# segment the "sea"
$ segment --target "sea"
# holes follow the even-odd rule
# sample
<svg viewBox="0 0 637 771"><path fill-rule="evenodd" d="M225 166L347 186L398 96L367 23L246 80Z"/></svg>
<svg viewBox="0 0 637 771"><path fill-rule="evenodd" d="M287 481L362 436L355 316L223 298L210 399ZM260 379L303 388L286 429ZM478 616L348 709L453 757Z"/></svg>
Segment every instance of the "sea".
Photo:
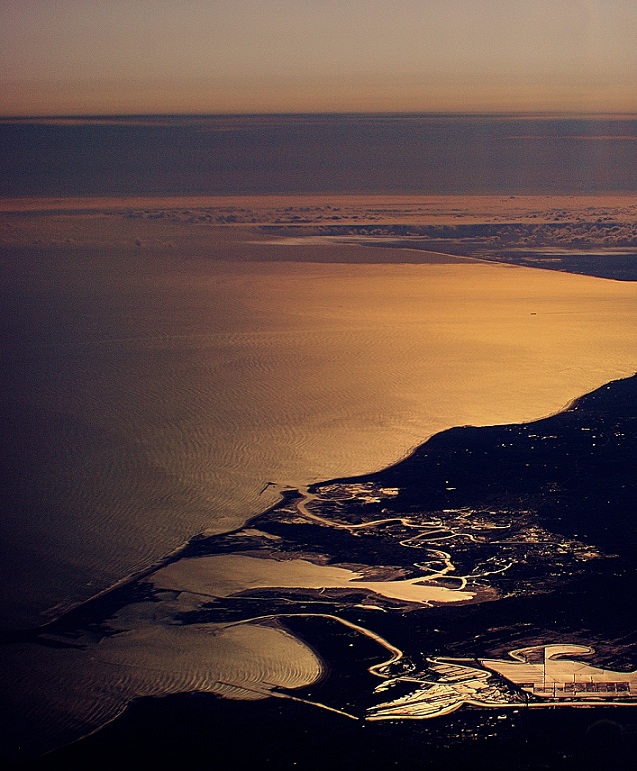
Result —
<svg viewBox="0 0 637 771"><path fill-rule="evenodd" d="M318 114L308 115L116 116L0 119L0 196L203 195L298 193L518 194L634 192L637 188L637 115L488 114L484 115L413 114Z"/></svg>
<svg viewBox="0 0 637 771"><path fill-rule="evenodd" d="M213 231L205 254L181 260L151 247L138 252L16 249L1 247L3 361L0 619L5 632L34 628L157 563L199 533L222 533L235 529L276 501L282 489L379 469L401 458L432 434L456 425L488 425L536 419L559 410L579 395L637 369L637 286L631 283L488 263L386 264L365 260L341 262L338 243L316 245L317 261L296 259L293 243L279 260L232 261L222 257ZM12 119L0 121L0 195L7 197L238 195L243 194L512 194L632 192L637 189L637 120L629 116L292 116L96 117L89 120Z"/></svg>

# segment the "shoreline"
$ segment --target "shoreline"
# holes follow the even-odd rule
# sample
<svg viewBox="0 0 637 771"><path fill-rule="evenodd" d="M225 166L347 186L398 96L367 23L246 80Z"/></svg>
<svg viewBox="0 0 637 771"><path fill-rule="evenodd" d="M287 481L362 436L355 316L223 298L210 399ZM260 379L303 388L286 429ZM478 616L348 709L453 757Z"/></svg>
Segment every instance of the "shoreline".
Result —
<svg viewBox="0 0 637 771"><path fill-rule="evenodd" d="M409 461L433 439L443 437L451 432L456 432L460 429L468 429L473 430L506 428L522 425L521 423L496 423L487 425L471 425L453 426L438 432L422 442L417 444L398 460L391 464L375 471L353 476L336 477L309 484L308 489L309 494L315 492L315 488L328 485L345 483L355 481L369 481L381 476L386 472L401 466L405 461ZM582 401L586 404L589 398L599 394L608 389L631 380L637 381L637 370L634 373L610 380L593 390L575 397L565 403L563 407L532 420L524 421L523 425L532 426L576 410Z"/></svg>
<svg viewBox="0 0 637 771"><path fill-rule="evenodd" d="M189 551L196 551L197 544L208 539L231 535L248 527L251 522L267 514L278 507L289 498L293 499L299 496L299 490L282 489L278 500L263 511L253 515L242 524L230 530L208 536L204 531L194 534L182 544L147 567L123 577L94 595L76 604L64 609L52 618L37 626L13 630L0 630L0 645L31 641L35 638L50 633L56 634L57 628L67 621L85 623L87 619L104 618L104 607L114 611L127 604L130 600L125 598L112 604L108 602L110 594L126 593L132 586L165 567L191 555ZM51 608L49 612L53 613L56 608Z"/></svg>
<svg viewBox="0 0 637 771"><path fill-rule="evenodd" d="M388 682L412 683L419 704L421 689L436 683L415 665L429 667L437 661L503 658L513 648L548 645L568 641L596 648L595 666L634 670L634 645L626 640L631 618L616 618L608 631L596 614L605 601L604 618L614 612L607 599L630 579L634 559L630 544L630 519L620 525L636 481L630 476L637 374L610 382L573 400L567 410L528 423L478 427L456 427L434 435L400 463L363 477L350 477L316 483L310 521L299 521L296 500L304 497L296 489L281 490L281 500L231 533L195 538L163 564L211 559L218 555L244 552L286 564L316 551L315 564L357 564L361 550L372 549L371 565L398 565L397 554L410 544L400 529L397 544L376 520L382 508L387 518L400 512L405 527L414 527L420 512L436 512L453 540L456 525L479 537L481 526L495 548L517 555L513 575L493 569L485 574L498 595L458 604L435 603L421 609L384 602L377 596L367 600L329 589L313 598L312 590L259 592L251 589L242 606L241 594L201 595L199 609L181 613L178 620L185 630L219 623L232 626L282 619L285 629L325 661L327 676L290 699L311 706L355 718L365 704L364 691L342 692L333 670L340 670L338 646L332 651L330 617L386 648L377 664L357 636L355 646L363 649L346 667L363 666L351 675L364 687L366 672ZM111 592L89 601L40 632L45 645L49 632L57 643L74 647L77 630L98 628L130 603L156 602L171 583L160 580L151 589L139 577ZM90 751L91 742L109 741L98 734L109 725L117 733L139 709L153 711L163 699L161 691L152 698L134 695L128 706L92 732L42 756L35 767L65 753ZM618 693L616 698L553 702L485 701L486 713L542 712L539 707L570 706L575 711L636 706ZM608 518L588 496L598 483L607 488L609 479L618 497L609 499L605 507L618 519L610 533L604 530ZM530 473L531 489L517 473L541 436L559 440L544 448ZM471 550L493 547L469 541L449 540L465 575ZM418 714L396 712L399 717L377 717L373 706L363 723L383 723L397 719L420 726ZM523 538L503 538L497 534L503 518L510 522L521 516L517 529ZM423 543L431 561L442 558L437 538ZM533 489L544 491L548 480L556 480L560 493L543 492L537 501ZM516 460L509 479L501 475L509 454ZM210 709L228 710L228 702L211 696ZM478 477L470 467L474 459L490 471ZM559 537L542 541L536 524ZM480 713L462 712L462 721L481 720ZM187 583L175 583L171 591L193 592ZM176 579L197 575L184 564ZM507 454L500 449L502 436L512 442ZM608 441L590 443L600 431ZM538 508L538 524L530 511L514 509ZM189 696L171 696L176 706ZM441 465L438 481L429 470ZM481 461L475 447L484 448L486 458ZM616 481L623 480L627 489L622 493ZM250 713L247 703L237 710ZM569 535L572 523L578 535ZM401 652L387 659L386 652Z"/></svg>
<svg viewBox="0 0 637 771"><path fill-rule="evenodd" d="M10 254L89 257L126 255L241 262L286 262L289 256L281 246L294 245L293 263L403 264L459 264L471 262L535 268L623 281L637 281L637 195L554 196L461 196L363 196L354 194L329 196L307 195L271 196L36 198L0 198L0 247ZM380 247L372 251L363 247Z"/></svg>
<svg viewBox="0 0 637 771"><path fill-rule="evenodd" d="M192 203L211 202L218 204L231 202L238 203L256 202L260 205L268 207L274 204L287 203L294 201L298 204L310 201L345 201L377 205L383 202L397 205L406 202L410 205L418 206L424 203L434 208L442 204L447 207L450 201L464 202L484 208L484 203L500 208L504 202L517 209L522 205L531 205L535 207L548 201L563 201L565 197L537 196L410 196L340 196L325 198L304 195L287 197L271 196L247 196L239 197L233 196L206 198L132 198L113 199L99 198L92 199L95 209L91 211L96 215L100 215L105 203L119 202L123 208L116 210L120 213L129 211L131 202L148 203L161 201L180 202L188 201ZM135 227L141 222L150 229L167 226L170 230L179 229L189 233L195 233L197 239L206 239L212 231L216 234L225 232L232 249L242 248L243 244L234 237L237 232L260 233L262 240L255 241L255 248L260 249L264 248L263 239L268 238L258 228L262 227L243 223L216 225L178 220L179 221L166 223L162 220L153 220L148 210L141 219L128 220L115 217L113 221L121 222L127 225L132 222ZM81 601L80 605L90 602L116 589L123 584L128 584L152 573L163 565L180 557L191 545L194 540L206 537L205 531L195 534L177 546L169 553L150 565L120 578L116 583L103 589L91 598ZM32 211L38 216L48 217L46 209L38 210L38 206L48 206L52 200L64 201L69 208L65 211L71 215L77 212L73 207L90 199L68 198L70 199L28 199L30 205L36 207ZM32 630L46 628L79 606L64 607L60 615L53 608L49 610L53 617L36 627L8 632L6 634L30 634ZM460 257L456 254L429 251L428 253L441 256L459 263L463 261L474 263L478 262L490 266L495 261L477 257ZM609 202L605 196L572 196L568 199L578 201L584 208L593 202ZM55 242L51 248L62 251L71 248L81 250L85 249L83 243L71 244ZM421 443L416 443L406 450L392 465L396 465L414 453ZM408 250L397 244L395 249L377 249L376 252L384 252L379 256L382 263L386 251L405 253ZM611 199L615 202L630 200L636 201L633 207L637 212L637 196L615 196ZM313 229L313 225L293 225L301 234ZM463 218L461 213L454 212L443 215L435 214L451 220L457 217ZM0 199L0 218L3 211L3 205L11 205L11 199ZM131 248L137 253L143 252L145 244L140 248L131 241ZM261 516L265 511L253 515L240 526L242 527L256 517ZM266 227L287 229L288 225L275 225L270 222ZM369 226L357 221L353 227L367 228ZM367 244L353 246L361 253ZM347 250L347 245L337 244L337 250ZM92 243L96 237L89 232L88 239ZM549 413L535 419L540 420L556 413ZM365 477L380 472L382 468L374 472L365 473ZM36 250L44 248L38 244L31 247ZM113 217L113 210L111 210L105 217ZM323 227L342 227L327 224ZM184 216L189 217L192 212L186 212ZM126 234L129 239L134 230ZM447 430L454 429L450 425ZM82 222L82 216L77 218ZM149 251L153 248L151 243ZM575 401L580 397L574 397Z"/></svg>
<svg viewBox="0 0 637 771"><path fill-rule="evenodd" d="M306 494L301 490L286 487L278 490L279 498L265 509L253 515L236 527L220 533L208 534L204 531L194 534L182 544L146 568L121 578L113 584L78 604L63 610L60 614L40 625L24 629L0 631L0 645L27 641L50 633L55 634L69 622L82 624L91 619L103 619L105 610L115 611L131 601L125 594L135 585L164 568L181 560L196 557L207 552L206 545L220 538L230 537L248 528L255 523L298 499L303 499ZM405 455L389 465L377 470L354 476L336 477L308 484L306 491L311 497L322 488L334 485L374 482L398 471L416 459L427 447L430 442L444 442L448 436L464 429L475 431L512 428L523 425L502 423L482 426L467 425L450 427L434 434L407 451ZM589 400L618 385L637 382L637 372L633 375L614 379L592 391L573 398L561 409L523 424L530 427L575 411L583 401L585 405ZM109 595L121 593L125 596L121 599L117 598L114 604L108 602Z"/></svg>

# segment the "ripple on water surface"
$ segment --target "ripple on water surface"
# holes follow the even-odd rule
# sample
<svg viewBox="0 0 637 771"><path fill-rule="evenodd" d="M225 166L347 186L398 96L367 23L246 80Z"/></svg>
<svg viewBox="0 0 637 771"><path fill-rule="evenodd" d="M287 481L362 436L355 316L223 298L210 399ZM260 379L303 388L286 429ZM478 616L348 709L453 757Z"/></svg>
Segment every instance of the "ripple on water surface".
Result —
<svg viewBox="0 0 637 771"><path fill-rule="evenodd" d="M267 481L298 487L323 479L368 472L393 462L434 432L454 425L499 423L541 417L597 385L635 370L637 289L634 285L496 265L353 265L276 263L183 265L180 271L158 259L145 261L143 272L114 276L117 291L88 280L89 266L40 261L34 269L43 273L38 297L53 320L35 343L32 325L24 324L24 356L11 365L7 392L13 414L28 417L32 431L23 441L24 461L6 507L20 499L20 516L3 522L3 541L12 546L5 567L5 617L13 626L34 623L48 607L76 603L167 553L199 531L219 532L233 528L271 503L275 492L258 495Z"/></svg>

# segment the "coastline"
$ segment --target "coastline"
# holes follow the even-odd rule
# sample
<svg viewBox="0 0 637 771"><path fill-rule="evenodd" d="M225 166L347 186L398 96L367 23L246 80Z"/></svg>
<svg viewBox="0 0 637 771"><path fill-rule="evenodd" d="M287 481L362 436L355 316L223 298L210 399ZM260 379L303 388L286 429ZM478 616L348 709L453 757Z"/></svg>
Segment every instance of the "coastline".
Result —
<svg viewBox="0 0 637 771"><path fill-rule="evenodd" d="M0 631L0 644L28 641L47 633L57 634L60 630L76 624L83 625L97 619L104 619L106 613L115 611L130 601L126 596L131 587L160 570L178 561L206 553L206 544L213 542L220 537L230 537L239 532L249 528L258 521L303 496L303 492L293 488L280 488L278 492L279 498L262 511L255 514L233 529L211 535L201 532L195 534L186 541L148 567L126 576L87 599L71 607L63 609L49 620L36 626L23 629ZM484 429L509 429L507 424L496 424L489 426L455 426L437 433L414 447L393 463L380 469L352 477L337 477L310 484L306 490L311 494L326 486L368 482L391 487L396 481L395 472L400 479L404 473L409 477L409 467L413 460L423 453L430 442L440 441L453 434L452 442L456 442L458 428L478 432ZM576 410L596 396L620 384L637 381L636 375L610 381L591 392L575 397L560 409L529 422L525 426L542 426L545 422ZM119 597L112 603L113 594Z"/></svg>
<svg viewBox="0 0 637 771"><path fill-rule="evenodd" d="M26 291L40 301L53 291L64 291L70 277L79 276L77 292L73 283L67 294L71 309L80 297L78 307L67 313L63 307L54 311L54 317L59 315L65 337L48 339L49 327L38 337L32 333L34 326L28 312L23 324L28 335L26 341L27 363L30 357L34 363L31 367L27 364L22 380L28 382L40 378L41 367L46 366L55 382L63 371L55 368L55 357L51 357L50 342L54 342L55 356L62 355L73 366L87 356L100 360L120 359L125 371L130 368L129 357L136 349L142 362L149 361L154 350L164 350L171 355L179 342L170 338L172 324L165 321L164 308L157 306L156 313L160 314L159 327L149 328L144 319L141 334L136 322L129 331L125 326L119 334L113 328L113 319L138 318L140 302L133 295L140 291L156 305L157 290L184 274L191 294L201 295L202 279L212 285L230 280L243 291L243 286L250 291L251 302L261 301L258 314L248 331L257 330L257 334L243 336L238 347L239 355L255 356L253 348L262 348L262 318L269 308L289 308L288 312L295 325L300 318L305 323L300 331L309 338L305 360L295 357L294 366L302 378L314 377L313 358L316 352L316 341L310 339L314 329L342 330L334 342L339 346L345 336L347 348L342 356L344 368L355 362L358 368L344 384L343 394L350 393L355 415L361 410L359 404L374 404L375 391L396 388L388 371L393 366L386 356L377 355L375 360L370 358L366 351L383 353L381 347L397 334L402 339L405 350L398 354L396 365L407 370L407 378L398 390L397 416L381 417L384 413L370 406L369 415L361 415L349 433L365 434L383 444L385 431L378 432L378 421L394 424L391 451L377 453L383 457L379 467L389 460L402 456L423 437L456 423L490 424L504 422L512 412L510 403L503 407L501 420L495 400L488 405L474 404L475 395L462 393L456 403L467 404L466 417L462 415L459 422L454 409L449 409L429 428L418 416L426 415L426 400L418 392L421 382L430 377L429 367L424 366L428 356L439 357L441 353L435 349L431 351L420 343L426 325L430 323L437 329L441 319L449 317L449 325L457 325L457 312L450 309L457 302L459 310L466 318L463 337L473 337L476 320L483 328L477 348L472 339L470 347L457 351L456 335L444 333L449 338L445 345L452 361L462 358L475 362L473 377L479 378L488 361L478 356L483 346L486 356L491 356L499 348L505 352L520 341L537 340L539 350L522 351L530 367L529 358L545 355L546 345L539 346L542 334L549 335L549 350L553 351L557 344L554 340L558 326L560 338L565 330L561 320L543 314L544 309L551 315L556 306L571 317L564 319L576 335L579 344L580 328L591 313L604 312L603 304L583 314L576 300L581 292L590 297L590 286L597 285L596 279L578 278L576 284L563 274L554 281L536 271L527 276L513 269L453 256L431 262L428 254L411 250L410 254L418 254L422 265L405 265L406 250L401 248L387 248L371 250L360 245L329 241L327 245L316 246L305 236L306 245L287 248L266 243L268 236L249 225L213 225L193 220L193 212L169 209L162 210L164 214L176 213L177 221L164 218L155 219L150 209L140 218L127 216L131 210L127 208L115 215L100 211L93 217L74 214L60 218L44 215L33 220L28 217L19 225L3 228L0 237L8 276L15 274L17 296ZM86 341L80 340L76 343L72 316L87 313L87 304L82 296L86 291L90 305L110 305L114 295L128 298L103 330L98 327ZM81 387L64 382L62 388L73 392L73 401L91 395L82 411L77 408L77 431L91 433L95 427L80 425L82 421L92 423L111 398L111 392L93 395L94 385L85 381ZM206 323L204 334L186 342L188 350L201 350L203 362L208 356L208 348L219 328L225 331L227 314L220 311L217 318ZM570 389L584 389L604 379L610 374L621 374L621 367L602 367L596 375L581 376L582 372L591 372L590 361L574 363L578 383L569 385ZM287 471L268 470L263 471L263 477L297 484L334 475L334 468L308 476L298 473L291 479ZM206 529L205 520L199 516L195 527L183 528L161 553L182 548L191 534ZM513 415L543 414L547 408L535 406L531 387L527 384L527 392L517 400L528 403L527 409L517 405ZM298 399L298 394L288 386L281 367L271 371L267 362L259 360L259 367L265 366L269 379ZM617 293L608 281L606 286L600 284L598 290L600 298L617 297L616 307L628 306L630 295ZM138 573L140 563L145 571L160 557L153 554L154 559L138 559L121 571L119 577ZM138 378L131 370L129 387L118 396L127 406L130 402L129 394L136 394ZM453 367L446 366L445 382L459 381L461 391L464 374ZM241 521L246 520L242 512L247 510L251 516L258 513L260 503L255 489L252 500L241 510ZM467 299L474 301L481 290L491 298L491 306L473 308ZM11 353L16 367L24 367L25 351L16 345ZM319 293L308 317L307 289L319 285ZM20 318L26 304L20 303L13 314L7 311L8 321L12 326ZM377 464L373 460L368 463L363 449L355 452L361 459L358 468L374 468ZM147 387L155 400L163 398L154 380L148 378ZM43 277L34 284L31 276L21 274L22 265L32 263L36 278ZM370 297L384 315L380 324L376 314L368 314ZM105 280L105 296L93 297L93 285ZM224 504L221 491L211 506L205 499L202 503L209 510ZM480 284L465 280L466 287L461 284L465 272L473 271ZM431 288L436 286L438 306L428 311L427 306L431 305ZM51 419L48 414L26 416L38 424ZM63 414L67 409L66 400L57 400L53 408ZM376 372L379 381L378 388L367 375L370 366ZM194 308L199 318L207 318L207 305ZM223 335L219 335L221 355L226 356L227 344ZM420 300L414 293L415 281L426 291ZM233 511L233 515L223 529L235 527L239 518ZM261 298L254 292L263 293L262 276L268 281L268 294ZM115 415L117 431L128 429L119 415ZM285 297L281 288L285 283L297 290ZM338 378L341 367L332 367L328 379ZM567 396L574 391L567 389L564 379L557 384ZM503 387L513 394L518 387L517 382ZM541 381L541 374L531 373L529 382ZM346 338L360 329L366 330L359 338ZM21 385L15 395L22 403L24 392ZM620 349L617 360L620 365L627 357ZM111 416L100 414L98 419L105 420L108 429ZM623 323L624 337L631 332L631 326ZM274 319L273 328L277 334L280 327L278 319ZM545 391L541 399L551 404L550 397ZM510 335L502 333L508 324L512 325ZM374 262L381 261L379 265L368 264L373 251ZM133 405L137 408L130 418L135 419L141 405ZM500 312L505 312L502 325L497 319ZM159 266L156 280L152 271L155 265ZM329 356L339 349L329 345ZM509 297L508 285L517 287ZM93 274L93 266L100 266L97 276ZM192 408L185 404L180 407L183 412ZM287 212L288 219L298 216L292 212ZM82 377L83 364L79 366L78 376ZM421 362L416 369L413 363L417 358ZM68 240L61 237L65 233L73 237ZM174 439L183 440L181 431ZM44 312L50 314L50 307L44 306ZM485 374L484 381L488 384L490 375ZM618 340L617 345L624 348L625 343ZM124 444L119 450L125 452L128 447ZM168 445L163 450L166 454L171 451ZM565 297L573 296L565 306ZM505 378L512 378L507 372L502 372ZM307 368L307 375L297 368ZM250 281L257 282L254 288L250 287ZM547 289L552 293L544 300ZM374 393L369 394L368 381ZM42 393L36 393L36 399L42 398ZM146 275L149 271L152 278L148 281ZM244 293L237 298L244 302ZM245 328L241 319L240 332ZM511 395L507 402L516 401ZM20 422L13 419L12 427ZM372 444L361 440L359 444ZM262 388L260 381L255 387ZM324 456L331 457L332 451Z"/></svg>
<svg viewBox="0 0 637 771"><path fill-rule="evenodd" d="M637 375L611 382L574 400L566 410L527 424L449 429L429 439L404 460L376 473L359 477L328 480L310 487L314 492L322 495L324 515L332 515L335 523L344 522L353 527L358 523L373 522L382 507L387 515L399 510L404 517L424 508L445 512L448 522L454 519L453 511L478 511L476 522L482 521L488 508L499 510L510 521L514 515L507 501L517 500L517 507L522 507L522 496L527 496L525 506L533 505L534 494L522 479L520 490L512 489L510 481L501 476L506 453L499 453L497 462L487 456L485 462L503 493L498 493L487 478L478 482L467 467L466 452L460 467L454 459L459 451L473 446L473 438L486 437L478 443L482 447L499 448L502 436L513 442L508 451L514 458L518 454L511 431L520 437L558 437L569 450L565 453L557 445L534 459L538 469L547 465L547 479L556 480L561 488L560 500L551 502L544 492L536 501L542 526L560 535L557 541L547 540L538 553L533 544L538 532L526 546L509 548L522 548L521 557L516 581L521 582L517 589L508 578L499 588L500 597L467 604L459 608L440 605L418 612L413 609L397 614L386 609L385 613L374 612L378 597L365 611L365 604L352 606L347 597L332 593L332 602L344 619L370 627L402 655L394 656L387 669L404 668L401 656L414 660L413 640L418 639L425 650L437 641L429 651L453 651L453 656L505 654L514 640L517 646L528 645L530 640L548 643L562 639L593 641L597 654L595 660L606 666L630 668L628 662L635 662L634 644L627 644L626 634L631 628L629 619L615 618L611 626L615 627L611 637L604 638L604 627L613 611L612 603L603 613L599 602L608 602L608 592L616 591L621 584L625 592L630 575L634 577L633 528L629 519L625 521L626 533L616 526L623 510L637 494L637 483L629 471L633 467L637 397ZM307 527L290 515L296 509L292 505L299 497L298 490L283 491L282 500L232 534L195 538L169 564L199 560L208 554L221 553L233 548L245 549L249 532L253 549L265 549L262 559L273 549L258 533L283 534L289 539L298 530L299 544L304 544L305 554L311 543L320 544L338 564L338 540L328 535L332 529L315 522L316 538L311 538ZM32 762L27 767L47 769L57 762L94 762L108 746L108 752L117 752L128 735L159 710L164 699L141 700L113 720L102 736L99 728L93 735ZM103 623L127 603L145 601L136 591L137 579L115 591L121 595L117 603L109 605L108 593L87 605L92 611L87 618L73 611L62 618L54 632L57 639L73 638L72 629L99 626L99 612ZM292 629L324 658L327 654L330 676L309 690L300 692L303 700L319 699L328 704L340 694L343 686L330 684L338 659L323 639L325 627L295 629L296 621ZM594 518L584 516L589 487L584 480L590 477L588 465L596 469L595 484L606 490L615 489L619 494L605 503L617 520L610 534L596 526L597 520L607 521L599 511L599 499L592 500ZM429 458L434 465L440 463L435 459L449 457L451 466L441 468L446 483L450 473L455 473L457 489L446 490L444 503L439 497L439 487L428 472L415 472ZM252 709L248 704L231 708L216 697L202 696L199 705L203 714L230 714L233 710L244 717L229 730L240 732L241 723ZM577 706L587 706L586 717L567 719L579 727L575 733L590 729L595 720L606 719L605 707L595 704L573 702L569 705L577 712ZM304 591L295 601L300 604L296 615L283 606L277 611L276 596L262 595L261 603L283 619L287 615L297 616L299 624L312 601ZM488 715L463 713L458 720L474 727L478 747L489 745ZM538 586L537 577L529 583L524 576L525 571L531 570L530 575L537 575L533 565L541 556L542 549L547 550L547 564L557 569L553 577L545 575L545 567L537 576L544 575L543 584ZM503 727L508 731L520 723L523 704L502 704L502 712L495 711L495 716L510 715ZM613 707L622 726L636 725L631 702L625 703L620 700L606 704ZM181 726L178 716L193 703L192 696L170 696L169 715ZM191 619L184 616L181 623L201 624L224 614L223 606L194 613ZM412 732L405 735L413 751L439 731L446 732L444 718L439 728L429 728L418 738ZM574 562L568 556L563 566L555 562L558 552L575 536ZM285 708L292 719L307 724L306 708L289 704ZM343 491L325 497L328 491L342 488L367 490L370 484L377 492L366 492L360 500ZM200 741L192 738L192 744L183 757L194 759L202 750ZM583 618L581 630L571 625L585 609L589 624L595 617L596 623L590 627ZM357 541L348 536L342 547L355 563L357 558L350 548ZM606 477L623 481L623 491L605 484ZM515 461L523 466L525 457L536 454L530 444L524 454ZM361 674L361 684L350 695L358 693L359 700L366 687L366 679ZM374 729L373 741L384 744L383 729ZM591 442L589 428L595 437L605 430L606 442ZM541 713L541 702L526 703L532 713ZM567 514L572 507L577 511L577 521L571 526ZM352 741L360 729L353 727L342 741ZM541 475L532 484L543 490L547 483ZM545 725L544 717L528 718L523 721L538 721L537 725ZM511 637L501 632L510 624L515 633ZM590 550L593 544L601 545L602 551L596 555ZM557 627L547 626L547 619L560 619ZM396 559L396 549L387 545L387 554ZM460 742L455 741L453 752L463 753ZM517 618L528 622L520 628L512 621ZM290 559L298 545L285 557L285 549L279 559ZM373 502L376 495L385 496L381 504ZM269 708L259 707L259 714L269 714ZM591 552L582 563L577 555ZM142 743L140 751L155 751ZM593 721L591 708L600 711ZM460 477L471 481L468 489ZM280 542L275 548L279 552L283 546ZM294 618L285 623L289 629ZM428 479L423 487L422 474ZM356 659L346 666L355 667ZM340 705L332 701L335 711ZM585 439L572 439L583 434ZM385 664L377 664L384 672ZM550 475L553 468L558 476ZM407 722L415 720L407 715ZM570 706L563 701L559 706ZM471 635L472 628L479 633Z"/></svg>
<svg viewBox="0 0 637 771"><path fill-rule="evenodd" d="M62 629L75 625L83 626L101 620L130 602L131 598L130 592L131 588L156 572L181 559L198 554L200 543L213 536L201 532L195 534L182 544L149 566L123 577L113 584L103 589L93 596L67 608L62 609L55 613L56 608L51 609L52 618L36 626L13 630L0 630L0 645L21 642L33 641L42 635L56 634ZM254 515L237 527L222 534L230 536L234 533L249 527L250 523L274 510L288 499L298 497L298 490L282 489L278 500L263 511Z"/></svg>
<svg viewBox="0 0 637 771"><path fill-rule="evenodd" d="M86 256L154 254L181 260L200 259L276 262L290 258L280 246L295 245L294 261L311 262L379 263L386 264L475 261L536 268L624 281L637 281L637 197L633 194L601 194L584 196L528 195L411 196L389 195L346 195L114 197L0 198L0 248L27 256L47 254L53 257L73 251ZM371 246L380 247L378 254L363 248ZM210 248L212 238L217 242L213 253ZM338 246L331 250L320 246Z"/></svg>

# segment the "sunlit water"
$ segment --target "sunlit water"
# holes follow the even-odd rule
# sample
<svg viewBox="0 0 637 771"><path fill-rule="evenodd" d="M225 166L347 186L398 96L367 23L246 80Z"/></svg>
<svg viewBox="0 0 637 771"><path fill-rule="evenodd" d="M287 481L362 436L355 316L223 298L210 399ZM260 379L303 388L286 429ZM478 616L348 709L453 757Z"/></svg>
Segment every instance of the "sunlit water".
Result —
<svg viewBox="0 0 637 771"><path fill-rule="evenodd" d="M147 567L200 531L221 532L236 527L274 501L277 491L266 482L302 487L313 481L375 470L396 460L433 433L455 425L504 423L542 417L610 379L632 374L637 366L637 285L495 264L382 265L294 263L294 246L285 246L288 262L179 261L147 253L133 259L68 257L9 262L3 311L8 332L7 404L9 481L2 524L3 616L9 627L31 625L89 597L135 571ZM281 631L252 626L211 636L211 628L163 626L174 610L168 602L125 607L113 623L128 631L85 651L20 645L6 647L13 715L36 751L91 730L117 714L133 696L196 690L263 698L265 683L293 687L319 677L321 667L309 649ZM358 249L363 260L365 248L322 245L316 249Z"/></svg>
<svg viewBox="0 0 637 771"><path fill-rule="evenodd" d="M632 284L490 264L392 265L217 262L213 259L179 261L147 253L136 257L35 259L11 267L4 311L9 329L8 407L10 484L3 523L3 616L8 626L26 626L92 595L134 571L144 568L200 531L220 532L237 526L275 500L275 487L261 493L266 482L298 487L317 480L375 470L398 459L431 434L454 425L502 423L540 417L557 410L573 398L613 378L633 373L637 365L637 287ZM320 245L322 260L326 250L365 248ZM295 247L285 246L286 254L293 261Z"/></svg>

